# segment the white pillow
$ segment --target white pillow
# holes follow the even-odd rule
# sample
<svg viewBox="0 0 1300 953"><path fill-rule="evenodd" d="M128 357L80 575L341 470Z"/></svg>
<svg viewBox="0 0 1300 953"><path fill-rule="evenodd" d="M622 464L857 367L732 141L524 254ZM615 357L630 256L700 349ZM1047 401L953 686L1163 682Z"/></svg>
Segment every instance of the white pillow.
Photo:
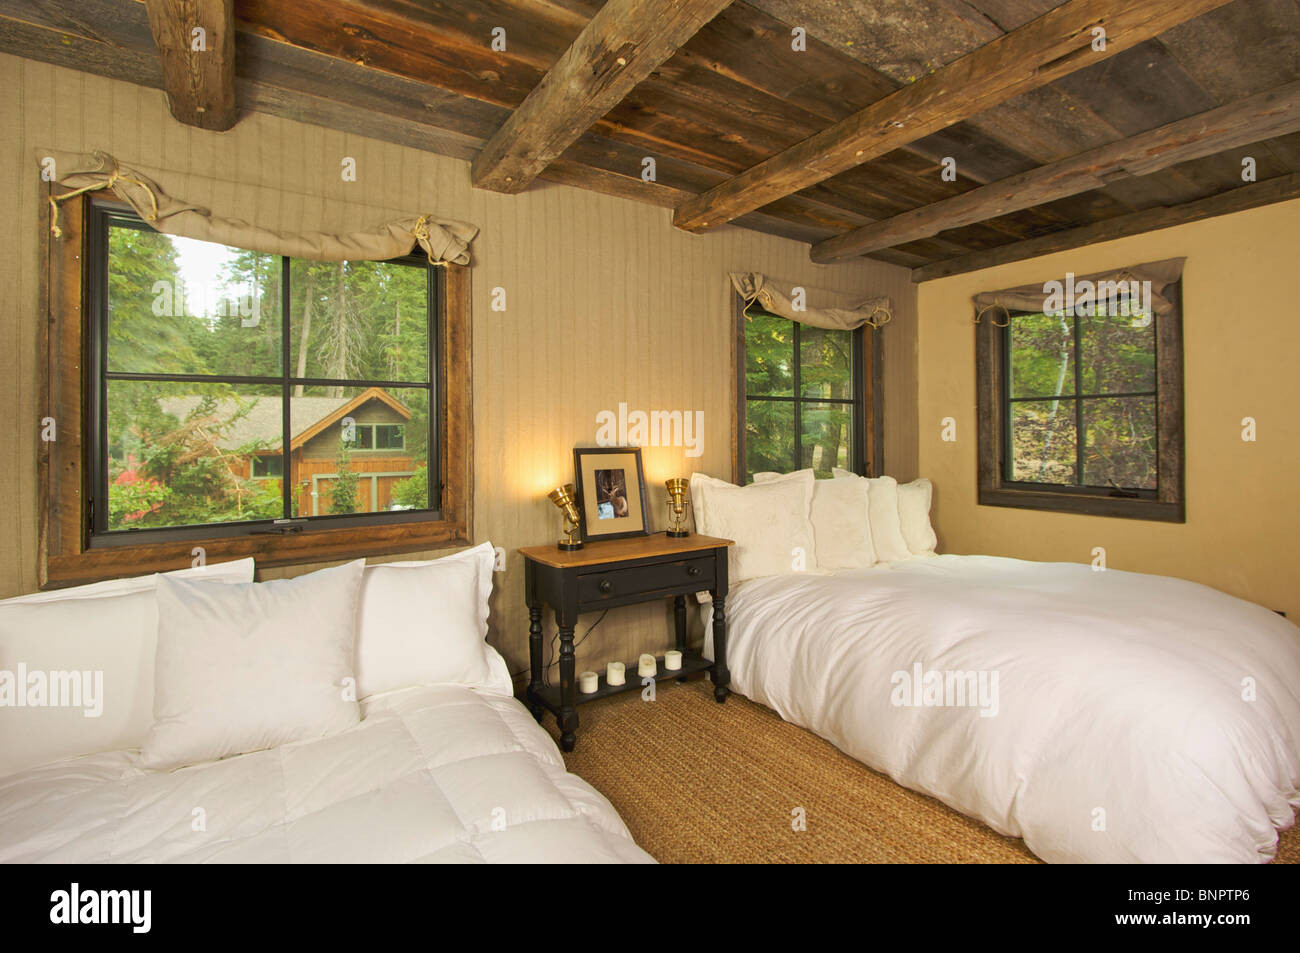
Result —
<svg viewBox="0 0 1300 953"><path fill-rule="evenodd" d="M817 567L827 570L870 567L877 562L868 517L868 480L814 480L811 507L811 519L815 540ZM762 472L753 474L755 483L765 483L788 476L776 473Z"/></svg>
<svg viewBox="0 0 1300 953"><path fill-rule="evenodd" d="M813 473L815 479L815 472L810 468L804 468L804 469L782 473L777 471L762 471L754 473L752 482L757 483L771 482L777 480L798 477L805 473Z"/></svg>
<svg viewBox="0 0 1300 953"><path fill-rule="evenodd" d="M0 776L55 761L98 752L140 747L153 721L154 665L158 620L155 590L159 574L149 575L21 596L0 602ZM20 665L27 681L36 672L48 682L49 673L86 673L76 683L79 689L90 688L80 700L82 707L52 707L28 705L13 707L18 697L9 698L4 692L17 690ZM165 577L229 583L250 583L254 576L253 558L170 572Z"/></svg>
<svg viewBox="0 0 1300 953"><path fill-rule="evenodd" d="M707 535L708 518L707 503L709 489L714 487L733 488L737 485L721 479L712 477L700 472L693 472L689 478L690 498L696 532ZM756 480L760 475L764 478L763 482L793 478L797 481L804 480L803 473L812 473L811 469L804 471L797 471L789 474L769 473L755 474Z"/></svg>
<svg viewBox="0 0 1300 953"><path fill-rule="evenodd" d="M75 587L46 590L0 600L0 608L19 605L31 605L61 602L74 599L101 598L145 591L154 592L159 577L191 578L241 583L253 582L256 562L252 556L242 559L132 577L110 579Z"/></svg>
<svg viewBox="0 0 1300 953"><path fill-rule="evenodd" d="M726 481L711 477L699 472L695 472L691 474L689 482L690 498L695 528L698 533L708 535L705 528L708 524L707 505L707 490L713 486L731 486L735 485Z"/></svg>
<svg viewBox="0 0 1300 953"><path fill-rule="evenodd" d="M705 477L699 481L692 477L692 500L703 500L703 511L696 509L697 529L702 533L734 540L735 545L729 548L729 583L735 583L754 578L817 568L815 540L809 515L814 478L811 471L802 471L780 480L740 487ZM697 495L697 486L705 490ZM703 514L704 526L699 522Z"/></svg>
<svg viewBox="0 0 1300 953"><path fill-rule="evenodd" d="M495 552L491 542L445 557L429 561L391 563L366 567L362 585L357 638L357 685L360 698L412 686L439 683L455 683L509 695L513 688L504 660L486 641Z"/></svg>
<svg viewBox="0 0 1300 953"><path fill-rule="evenodd" d="M868 515L876 558L880 561L891 562L909 559L912 554L902 534L897 481L892 477L867 478L839 468L834 468L832 472L835 479L849 479L865 481L868 485Z"/></svg>
<svg viewBox="0 0 1300 953"><path fill-rule="evenodd" d="M364 560L288 579L220 587L164 578L158 584L159 629L155 678L154 723L140 753L142 762L150 768L170 768L329 735L349 728L360 721L354 678L358 607Z"/></svg>
<svg viewBox="0 0 1300 953"><path fill-rule="evenodd" d="M697 532L708 535L709 531L704 528L708 523L707 501L709 489L714 487L733 488L738 485L694 471L690 478L690 500ZM766 472L755 474L755 482L769 482L794 479L797 483L803 481L814 472L810 468L785 474Z"/></svg>
<svg viewBox="0 0 1300 953"><path fill-rule="evenodd" d="M932 498L932 482L926 478L920 478L907 484L898 484L898 492L901 532L911 553L915 556L925 556L936 555L937 539L929 517Z"/></svg>

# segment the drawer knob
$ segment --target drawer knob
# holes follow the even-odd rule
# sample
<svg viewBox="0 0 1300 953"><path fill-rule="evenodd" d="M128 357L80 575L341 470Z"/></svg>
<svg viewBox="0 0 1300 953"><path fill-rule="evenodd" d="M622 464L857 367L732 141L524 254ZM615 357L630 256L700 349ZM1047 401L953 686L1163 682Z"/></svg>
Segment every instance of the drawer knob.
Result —
<svg viewBox="0 0 1300 953"><path fill-rule="evenodd" d="M602 580L598 586L600 592L605 593L610 593L613 588L612 583L608 580Z"/></svg>
<svg viewBox="0 0 1300 953"><path fill-rule="evenodd" d="M687 567L687 572L688 576L693 577L697 577L700 573L700 568L695 565L691 565Z"/></svg>

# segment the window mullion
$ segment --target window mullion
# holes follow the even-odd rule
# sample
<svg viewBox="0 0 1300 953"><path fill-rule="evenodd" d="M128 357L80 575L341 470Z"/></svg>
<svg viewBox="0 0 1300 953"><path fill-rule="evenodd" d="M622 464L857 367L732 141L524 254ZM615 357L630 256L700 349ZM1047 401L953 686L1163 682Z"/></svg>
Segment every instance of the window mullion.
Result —
<svg viewBox="0 0 1300 953"><path fill-rule="evenodd" d="M1082 377L1082 365L1081 336L1079 326L1079 318L1076 307L1073 323L1074 353L1074 374L1075 382L1074 395L1076 431L1076 485L1084 486L1084 456L1085 434L1083 420L1083 400L1081 396L1083 392Z"/></svg>
<svg viewBox="0 0 1300 953"><path fill-rule="evenodd" d="M1002 404L1004 410L1000 452L1002 458L999 467L1002 479L1010 482L1015 475L1013 447L1011 387L1011 329L1013 318L1009 316L1005 327L994 331L1002 345L1000 349L1001 371L1000 375Z"/></svg>
<svg viewBox="0 0 1300 953"><path fill-rule="evenodd" d="M426 339L426 366L428 413L426 432L426 487L427 505L442 515L444 509L443 453L442 438L445 432L442 422L445 399L443 365L443 354L445 273L431 265L426 269L426 308L429 318Z"/></svg>
<svg viewBox="0 0 1300 953"><path fill-rule="evenodd" d="M794 455L791 470L797 470L802 468L802 444L803 440L802 425L802 399L801 366L801 327L798 321L793 321L793 369L794 419L793 423Z"/></svg>
<svg viewBox="0 0 1300 953"><path fill-rule="evenodd" d="M282 519L293 519L292 503L294 488L292 484L291 452L291 398L289 369L291 354L291 297L290 282L291 266L289 256L281 256L281 384L282 406L282 444L281 453Z"/></svg>

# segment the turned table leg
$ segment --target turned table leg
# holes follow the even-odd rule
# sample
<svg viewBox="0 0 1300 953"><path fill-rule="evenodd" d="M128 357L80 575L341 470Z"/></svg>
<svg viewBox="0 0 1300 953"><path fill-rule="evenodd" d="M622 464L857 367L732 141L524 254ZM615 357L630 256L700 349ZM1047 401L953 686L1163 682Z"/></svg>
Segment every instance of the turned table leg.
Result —
<svg viewBox="0 0 1300 953"><path fill-rule="evenodd" d="M712 594L713 612L713 639L714 661L711 672L714 685L715 700L719 703L723 703L729 693L729 670L727 666L726 645L725 595L716 592Z"/></svg>
<svg viewBox="0 0 1300 953"><path fill-rule="evenodd" d="M680 652L685 653L687 636L687 619L686 596L677 594L674 598L675 647ZM688 680L686 676L681 676L676 680L682 684Z"/></svg>
<svg viewBox="0 0 1300 953"><path fill-rule="evenodd" d="M575 663L574 640L574 624L565 621L557 611L556 620L559 628L560 650L559 664L560 682L560 710L557 716L557 723L561 732L561 749L566 752L572 752L576 744L576 731L578 727L578 716L576 707Z"/></svg>
<svg viewBox="0 0 1300 953"><path fill-rule="evenodd" d="M543 686L542 676L544 664L542 650L543 644L542 609L540 605L529 604L529 619L530 682L528 691L529 707L535 719L540 723L544 712L544 707L536 700Z"/></svg>
<svg viewBox="0 0 1300 953"><path fill-rule="evenodd" d="M545 708L540 702L540 694L544 686L545 666L543 652L542 601L538 593L536 568L532 560L525 560L525 599L529 612L529 642L530 680L526 695L530 711L538 722L541 722Z"/></svg>

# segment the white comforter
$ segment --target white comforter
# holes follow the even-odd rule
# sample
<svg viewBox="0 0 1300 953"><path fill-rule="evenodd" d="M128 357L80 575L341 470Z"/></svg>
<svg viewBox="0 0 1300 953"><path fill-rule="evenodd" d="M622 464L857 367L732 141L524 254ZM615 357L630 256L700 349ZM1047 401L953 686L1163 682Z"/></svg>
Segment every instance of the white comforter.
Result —
<svg viewBox="0 0 1300 953"><path fill-rule="evenodd" d="M436 686L395 692L363 702L363 720L358 727L334 736L168 772L142 771L128 752L87 756L0 778L0 862L191 862L653 862L633 841L612 806L584 781L566 772L554 743L514 698L457 686Z"/></svg>
<svg viewBox="0 0 1300 953"><path fill-rule="evenodd" d="M1269 610L1188 581L1070 564L1048 564L979 556L942 556L826 575L788 575L755 580L734 587L728 601L728 660L734 689L834 743L838 748L910 788L928 793L1006 834L1021 836L1036 856L1055 862L1259 862L1274 855L1278 829L1291 826L1300 797L1300 629ZM984 696L949 695L910 693L919 662L922 687L929 672L984 672Z"/></svg>

